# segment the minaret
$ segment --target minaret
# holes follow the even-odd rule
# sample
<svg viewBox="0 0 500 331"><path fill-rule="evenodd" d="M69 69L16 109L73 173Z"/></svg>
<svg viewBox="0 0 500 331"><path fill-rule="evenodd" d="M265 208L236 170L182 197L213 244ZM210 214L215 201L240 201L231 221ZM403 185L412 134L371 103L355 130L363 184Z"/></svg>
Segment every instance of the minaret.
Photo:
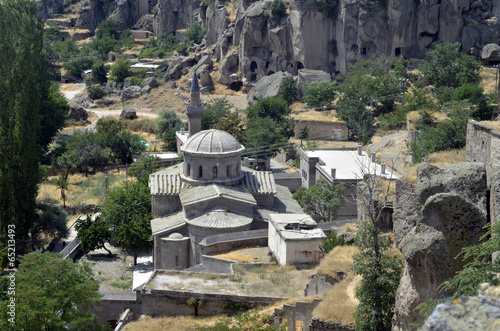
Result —
<svg viewBox="0 0 500 331"><path fill-rule="evenodd" d="M201 131L201 118L203 114L204 108L201 103L200 94L200 89L196 73L196 71L193 75L190 96L190 103L187 107L187 111L186 112L188 117L189 123L189 127L188 131L190 136L191 136Z"/></svg>

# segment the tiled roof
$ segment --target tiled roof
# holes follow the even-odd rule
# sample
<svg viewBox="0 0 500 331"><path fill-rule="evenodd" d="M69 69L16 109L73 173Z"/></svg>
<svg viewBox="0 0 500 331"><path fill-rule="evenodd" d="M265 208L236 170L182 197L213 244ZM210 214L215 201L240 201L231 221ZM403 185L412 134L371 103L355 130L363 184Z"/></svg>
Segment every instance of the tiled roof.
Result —
<svg viewBox="0 0 500 331"><path fill-rule="evenodd" d="M149 183L150 193L153 195L178 195L182 189L190 187L180 179L180 173L183 165L182 163L175 166L170 167L166 169L156 172L150 175L149 179Z"/></svg>
<svg viewBox="0 0 500 331"><path fill-rule="evenodd" d="M223 229L238 228L247 225L251 223L253 219L250 217L238 214L228 211L220 209L214 209L204 214L186 221L189 224L194 225L199 227L210 228L218 228Z"/></svg>
<svg viewBox="0 0 500 331"><path fill-rule="evenodd" d="M252 194L276 194L277 192L274 176L271 171L245 171L244 174L245 183L248 188Z"/></svg>
<svg viewBox="0 0 500 331"><path fill-rule="evenodd" d="M226 186L214 184L209 185L193 187L189 189L182 191L180 195L181 202L183 206L194 204L200 201L209 200L220 197L229 198L227 199L235 200L254 205L256 205L256 200L244 187L240 186Z"/></svg>
<svg viewBox="0 0 500 331"><path fill-rule="evenodd" d="M177 212L179 213L172 214L166 217L163 217L151 220L151 228L153 236L185 224L184 214L181 212Z"/></svg>

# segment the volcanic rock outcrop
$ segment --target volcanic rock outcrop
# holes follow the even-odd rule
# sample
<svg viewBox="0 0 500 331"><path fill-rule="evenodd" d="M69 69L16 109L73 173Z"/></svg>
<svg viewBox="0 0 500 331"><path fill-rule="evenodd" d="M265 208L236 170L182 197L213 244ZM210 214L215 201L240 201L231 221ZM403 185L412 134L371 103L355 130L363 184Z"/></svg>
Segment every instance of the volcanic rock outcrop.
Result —
<svg viewBox="0 0 500 331"><path fill-rule="evenodd" d="M437 298L447 293L439 293L436 288L463 267L462 261L455 258L463 247L477 244L484 231L483 227L488 223L486 172L484 165L480 163L463 163L442 168L423 163L418 168L417 182L413 190L403 185L406 189L397 191L395 210L404 210L393 215L395 238L405 258L403 273L396 297L396 310L393 320L393 331L409 330L411 324L422 323L420 314L413 311L417 305L430 299ZM405 217L411 212L417 217Z"/></svg>

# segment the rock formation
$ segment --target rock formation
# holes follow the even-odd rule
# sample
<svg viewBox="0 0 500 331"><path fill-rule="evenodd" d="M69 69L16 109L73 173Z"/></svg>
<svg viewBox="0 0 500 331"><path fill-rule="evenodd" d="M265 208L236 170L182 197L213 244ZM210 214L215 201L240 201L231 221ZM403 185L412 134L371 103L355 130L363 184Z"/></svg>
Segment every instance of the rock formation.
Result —
<svg viewBox="0 0 500 331"><path fill-rule="evenodd" d="M413 193L406 185L406 190L397 190L395 210L407 209L406 211L393 214L395 238L405 258L403 273L396 297L396 310L393 320L393 331L408 330L410 325L423 322L419 314L413 311L417 305L430 299L441 297L436 288L463 267L462 261L454 258L464 247L476 244L483 233L483 227L488 223L486 173L484 165L479 163L463 163L441 168L424 163L418 167L417 181ZM406 220L406 213L415 213L417 217Z"/></svg>

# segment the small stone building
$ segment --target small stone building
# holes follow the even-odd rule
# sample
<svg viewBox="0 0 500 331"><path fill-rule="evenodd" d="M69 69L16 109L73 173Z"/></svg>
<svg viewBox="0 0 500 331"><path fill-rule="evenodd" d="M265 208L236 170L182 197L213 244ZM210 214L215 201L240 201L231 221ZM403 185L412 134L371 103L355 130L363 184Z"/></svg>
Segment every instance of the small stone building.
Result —
<svg viewBox="0 0 500 331"><path fill-rule="evenodd" d="M308 214L271 214L269 224L268 245L269 249L278 261L279 265L284 265L298 263L302 263L319 262L325 255L319 248L320 243L327 238L324 232L321 228L317 228L317 224Z"/></svg>

